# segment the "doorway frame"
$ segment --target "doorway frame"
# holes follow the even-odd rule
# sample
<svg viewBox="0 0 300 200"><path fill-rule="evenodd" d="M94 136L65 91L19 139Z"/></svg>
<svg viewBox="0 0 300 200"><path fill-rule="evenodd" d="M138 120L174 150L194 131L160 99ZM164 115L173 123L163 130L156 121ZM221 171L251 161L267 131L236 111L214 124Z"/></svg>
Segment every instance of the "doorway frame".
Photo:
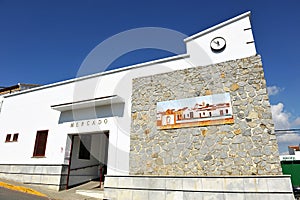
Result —
<svg viewBox="0 0 300 200"><path fill-rule="evenodd" d="M104 160L103 167L104 165L106 169L106 173L107 173L108 151L109 153L109 137L110 131L108 130L105 130L101 131L92 132L76 133L71 133L67 134L67 137L71 137L70 152L68 166L67 179L66 184L66 188L67 190L75 186L69 186L70 176L72 160L73 151L74 147L74 137L77 136L84 134L88 134L92 135L99 134L104 134L106 137L106 142L107 140L105 147L105 151L106 151L104 156ZM103 181L103 185L104 183L104 178L101 180L101 178L100 176L102 175L100 171L99 172L99 176L98 174L100 181L102 181ZM102 183L100 182L100 188ZM98 165L99 166L100 164L100 160ZM104 177L105 173L104 175L103 173L103 177ZM84 183L83 181L82 185ZM80 183L79 185L81 185Z"/></svg>

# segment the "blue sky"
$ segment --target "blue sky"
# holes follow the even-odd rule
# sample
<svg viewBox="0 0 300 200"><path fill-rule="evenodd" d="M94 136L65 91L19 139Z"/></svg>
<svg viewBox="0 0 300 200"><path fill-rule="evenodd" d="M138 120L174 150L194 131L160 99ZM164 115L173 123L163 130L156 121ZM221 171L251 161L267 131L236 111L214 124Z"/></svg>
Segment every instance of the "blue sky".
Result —
<svg viewBox="0 0 300 200"><path fill-rule="evenodd" d="M299 88L300 84L299 72L300 22L300 0L275 1L269 0L260 1L258 0L246 1L237 0L187 1L166 0L162 1L113 1L91 0L73 1L59 0L0 0L0 86L10 86L19 82L43 84L51 83L76 77L77 72L84 59L93 48L106 39L120 32L139 27L163 27L178 31L187 35L191 35L247 11L252 11L252 25L257 51L262 57L266 78L270 91L270 98L277 128L300 128ZM118 67L169 56L168 52L149 50L141 50L126 54L112 64L111 68ZM297 135L285 136L283 142L300 144L300 139Z"/></svg>
<svg viewBox="0 0 300 200"><path fill-rule="evenodd" d="M205 103L204 105L208 104L212 105L213 104L226 103L230 103L230 94L228 93L224 93L222 94L218 94L203 96L196 98L191 98L179 99L175 100L158 102L157 105L157 112L164 112L168 109L174 109L176 112L178 109L182 109L186 107L191 108L195 108L196 106L194 105Z"/></svg>

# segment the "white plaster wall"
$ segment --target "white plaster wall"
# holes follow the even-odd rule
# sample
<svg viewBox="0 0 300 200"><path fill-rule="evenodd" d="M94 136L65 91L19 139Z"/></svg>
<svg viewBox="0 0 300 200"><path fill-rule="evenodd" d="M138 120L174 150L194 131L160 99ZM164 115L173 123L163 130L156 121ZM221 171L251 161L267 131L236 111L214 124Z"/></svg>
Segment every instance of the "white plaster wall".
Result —
<svg viewBox="0 0 300 200"><path fill-rule="evenodd" d="M249 41L253 41L252 30L244 31L244 28L250 28L249 16L246 15L231 23L228 23L224 26L216 27L210 32L203 34L198 37L193 36L186 41L187 47L187 53L191 56L185 55L179 56L175 58L165 59L136 65L106 73L93 75L82 78L60 82L9 95L4 98L0 115L0 164L62 164L67 163L65 150L69 151L67 144L67 135L72 133L93 132L101 130L109 130L110 135L109 140L108 174L112 175L116 174L128 174L129 166L130 131L131 107L132 79L137 77L146 76L203 65L239 58L250 56L256 54L254 43L250 44L245 43ZM99 127L70 127L70 122L60 122L61 111L52 110L50 106L106 96L117 95L124 99L124 107L115 108L117 112L124 108L123 116L108 118L108 124L103 124ZM49 130L45 158L32 158L36 134L37 130ZM221 36L225 38L227 42L227 46L223 53L217 54L211 52L210 47L210 40L217 36ZM5 143L6 134L13 134L19 133L19 142ZM86 110L75 111L75 116L75 120L84 120L81 118L76 118L76 116L82 116L86 115Z"/></svg>
<svg viewBox="0 0 300 200"><path fill-rule="evenodd" d="M293 155L280 155L280 159L281 161L285 160L289 161L296 160L300 160L300 151L295 151L295 154Z"/></svg>
<svg viewBox="0 0 300 200"><path fill-rule="evenodd" d="M1 151L7 152L4 154L0 154L1 163L12 164L60 164L62 161L66 139L66 134L59 132L59 128L57 124L60 113L51 109L50 106L52 102L56 102L65 98L69 99L72 93L72 85L65 85L61 87L50 88L46 90L41 90L34 92L14 96L4 99L2 110L0 117L0 145ZM46 158L32 158L36 134L37 130L49 130L48 135L46 151ZM12 134L14 133L19 133L18 142L4 143L6 134Z"/></svg>
<svg viewBox="0 0 300 200"><path fill-rule="evenodd" d="M0 96L0 113L1 115L1 110L3 102L3 98L4 97Z"/></svg>
<svg viewBox="0 0 300 200"><path fill-rule="evenodd" d="M130 108L131 102L131 84L132 78L171 71L171 70L192 67L183 59L171 61L162 64L157 64L151 65L146 68L138 68L127 71L123 71L102 76L97 76L75 82L58 83L53 86L45 86L44 89L35 89L21 93L12 95L5 97L0 118L0 148L1 152L6 152L0 154L0 164L62 164L67 163L65 160L65 150L69 151L68 147L66 147L68 134L76 133L91 132L102 130L109 130L110 134L109 143L108 174L127 174L129 169L130 125L131 112ZM61 112L50 108L54 105L106 96L117 95L123 98L125 103L125 110L122 117L109 118L108 123L99 127L80 127L70 128L70 122L59 123ZM36 134L37 130L49 130L45 158L32 158ZM13 134L19 132L19 137L18 142L4 143L6 134ZM76 115L86 115L85 110L75 111ZM90 112L94 112L92 107ZM114 109L121 109L117 107Z"/></svg>
<svg viewBox="0 0 300 200"><path fill-rule="evenodd" d="M222 62L251 56L256 55L256 51L255 44L251 43L247 44L247 42L254 42L254 38L252 32L250 20L250 13L246 13L235 18L227 21L208 30L199 33L186 39L187 53L191 56L190 58L191 62L198 66L205 65L213 64ZM226 47L224 51L219 53L215 53L211 50L210 43L216 37L223 37L226 41Z"/></svg>

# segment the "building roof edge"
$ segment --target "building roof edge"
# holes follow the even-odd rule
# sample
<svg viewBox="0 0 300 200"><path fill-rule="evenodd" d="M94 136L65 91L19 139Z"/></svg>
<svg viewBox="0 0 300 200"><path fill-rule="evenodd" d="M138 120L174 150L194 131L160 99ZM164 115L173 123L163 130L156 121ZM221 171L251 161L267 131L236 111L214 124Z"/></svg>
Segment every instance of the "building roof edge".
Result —
<svg viewBox="0 0 300 200"><path fill-rule="evenodd" d="M249 12L246 12L242 14L228 20L218 24L205 30L188 37L184 39L185 44L186 43L199 37L209 33L213 31L221 28L227 25L232 23L249 16L250 18L251 14L251 11L247 11Z"/></svg>
<svg viewBox="0 0 300 200"><path fill-rule="evenodd" d="M80 81L96 77L105 75L112 74L137 68L139 68L155 64L163 63L186 58L189 58L190 55L186 54L180 54L182 55L178 55L160 59L155 60L128 66L111 70L97 73L80 77L75 78L58 82L40 86L25 90L16 92L14 93L3 95L4 98L10 97L18 95L35 91L53 87L61 85L68 84L73 82Z"/></svg>

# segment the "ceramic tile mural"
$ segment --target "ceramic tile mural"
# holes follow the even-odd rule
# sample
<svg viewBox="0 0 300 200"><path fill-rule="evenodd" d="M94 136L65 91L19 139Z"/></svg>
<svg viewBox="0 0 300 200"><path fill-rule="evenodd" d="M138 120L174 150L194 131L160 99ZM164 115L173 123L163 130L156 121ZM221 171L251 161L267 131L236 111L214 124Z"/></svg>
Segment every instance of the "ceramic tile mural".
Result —
<svg viewBox="0 0 300 200"><path fill-rule="evenodd" d="M157 123L158 129L168 129L185 127L198 126L204 126L220 124L229 124L234 123L230 98L230 93L224 93L222 94L217 94L191 98L175 100L160 102L157 103Z"/></svg>

